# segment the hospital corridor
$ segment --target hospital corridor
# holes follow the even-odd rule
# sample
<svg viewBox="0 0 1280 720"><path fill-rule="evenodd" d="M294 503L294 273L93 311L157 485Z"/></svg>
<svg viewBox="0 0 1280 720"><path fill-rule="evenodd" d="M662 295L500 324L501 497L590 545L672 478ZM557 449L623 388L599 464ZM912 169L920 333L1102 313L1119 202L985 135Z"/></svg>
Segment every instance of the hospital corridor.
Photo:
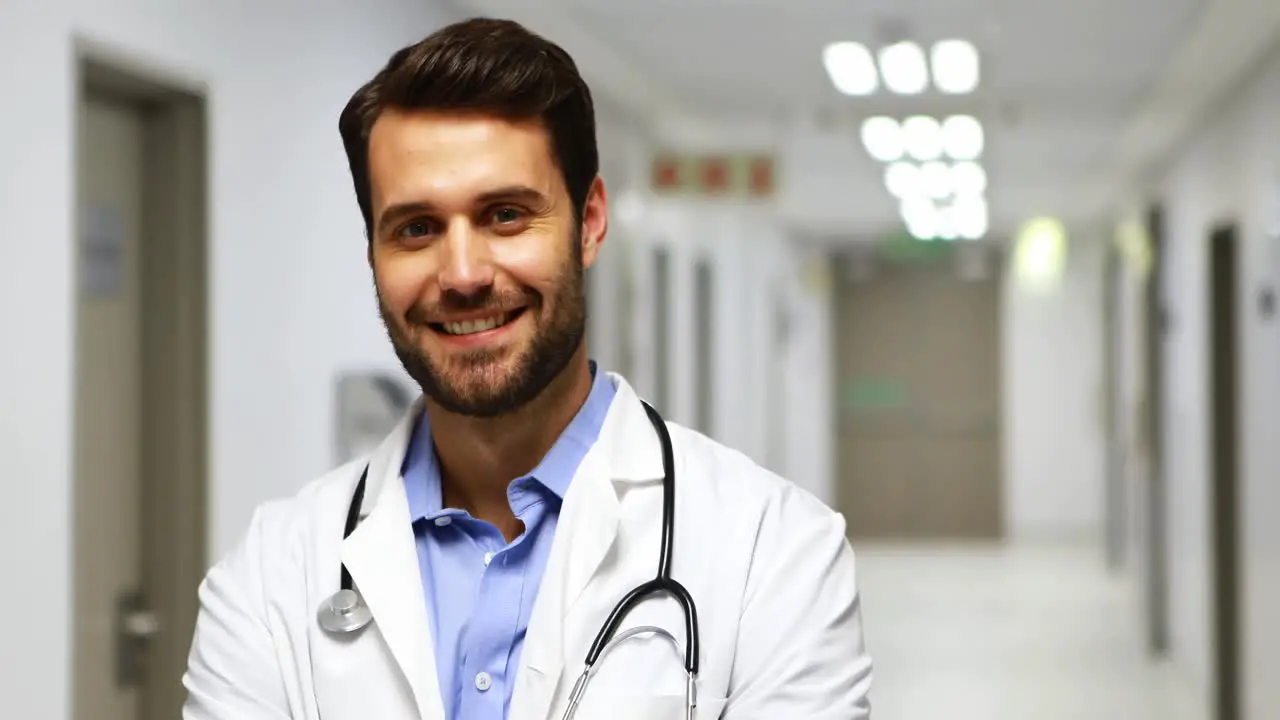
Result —
<svg viewBox="0 0 1280 720"><path fill-rule="evenodd" d="M702 720L1280 720L1280 3L1276 0L261 0L0 0L0 546L5 548L0 718L12 720L529 720L562 716L596 623L547 644L545 618L579 612L633 566L686 582L706 641L669 622L679 703L645 661L653 638L632 636L585 697L634 698L634 707L584 703L578 718L681 719L696 690ZM443 586L430 583L458 550L428 539L485 524L440 441L457 427L487 428L494 447L561 421L565 423L499 493L502 518ZM797 671L766 703L723 654L727 607L764 626L733 645L744 666L772 625L818 628L790 636L816 666L865 641L871 688L854 666ZM657 435L651 446L586 436L578 419L599 412L597 434L631 426L608 404L643 399ZM812 537L837 513L854 555L848 576L816 546L755 547ZM439 42L444 61L394 53L473 18L503 19L469 41ZM736 523L774 475L794 485L789 516ZM286 503L331 502L310 482L331 472L360 482L320 510L275 528ZM590 464L595 443L653 471L658 484ZM585 346L583 393L567 416L551 405ZM495 80L526 30L557 45ZM469 643L504 626L517 627L495 666ZM855 676L871 710L855 716L811 693L853 692ZM725 604L721 589L742 557L753 595ZM847 637L818 634L845 588L861 617L829 616ZM723 467L741 468L738 452L768 472L697 485ZM236 681L256 640L271 679ZM571 257L532 243L565 222ZM561 442L584 446L559 485L547 477L567 461ZM436 643L428 650L390 624L395 614ZM378 596L387 586L425 595L424 606ZM417 442L427 447L423 487L411 483ZM533 584L506 586L526 550ZM658 617L684 600L675 592L636 616ZM383 660L415 671L366 682ZM545 670L549 648L564 653L560 685ZM402 544L359 557L378 531ZM485 192L442 221L469 183ZM412 145L388 145L404 127L427 127ZM381 586L362 573L408 561ZM509 304L468 304L467 288ZM272 565L270 540L298 567ZM228 591L236 567L257 583ZM421 76L391 83L396 61ZM563 78L579 76L590 94L575 96ZM646 515L633 498L663 492ZM682 649L702 645L702 671ZM684 428L731 448L696 444Z"/></svg>

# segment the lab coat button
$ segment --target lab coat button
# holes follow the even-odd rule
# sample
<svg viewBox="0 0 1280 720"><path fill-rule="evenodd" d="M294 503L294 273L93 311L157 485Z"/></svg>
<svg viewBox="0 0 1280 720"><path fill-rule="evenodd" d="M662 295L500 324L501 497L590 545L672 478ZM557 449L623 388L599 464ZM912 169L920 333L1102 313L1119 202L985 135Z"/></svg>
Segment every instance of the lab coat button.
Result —
<svg viewBox="0 0 1280 720"><path fill-rule="evenodd" d="M496 553L490 552L486 552L483 558L483 562L486 567L490 565L495 554Z"/></svg>
<svg viewBox="0 0 1280 720"><path fill-rule="evenodd" d="M475 685L478 690L482 692L486 691L492 686L492 678L487 672L479 672L475 678Z"/></svg>

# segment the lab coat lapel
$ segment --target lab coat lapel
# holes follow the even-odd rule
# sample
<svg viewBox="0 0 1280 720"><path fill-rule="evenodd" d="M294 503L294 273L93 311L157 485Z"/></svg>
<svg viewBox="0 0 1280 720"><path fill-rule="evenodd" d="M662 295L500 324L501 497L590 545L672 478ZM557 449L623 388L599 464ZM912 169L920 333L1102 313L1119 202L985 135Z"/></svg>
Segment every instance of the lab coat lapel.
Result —
<svg viewBox="0 0 1280 720"><path fill-rule="evenodd" d="M527 671L518 679L517 692L512 704L512 720L542 720L548 717L555 702L560 678L566 662L564 641L566 610L580 595L616 538L618 522L617 500L608 475L609 464L598 441L583 460L564 499L552 549L527 630L523 660Z"/></svg>
<svg viewBox="0 0 1280 720"><path fill-rule="evenodd" d="M342 559L370 609L377 629L412 689L420 717L424 720L444 720L433 647L408 503L400 471L415 419L421 408L420 402L371 457L368 473L368 485L362 523L342 545Z"/></svg>
<svg viewBox="0 0 1280 720"><path fill-rule="evenodd" d="M565 636L581 624L595 622L595 605L585 602L589 585L613 564L605 562L619 535L621 511L617 484L662 477L660 448L638 397L622 377L611 374L617 390L599 437L579 467L564 499L550 555L526 636L523 664L528 671L518 680L517 693L512 704L512 720L547 720L558 696L568 691L559 683L566 664L574 675L585 657L566 657ZM594 624L589 633L594 637Z"/></svg>

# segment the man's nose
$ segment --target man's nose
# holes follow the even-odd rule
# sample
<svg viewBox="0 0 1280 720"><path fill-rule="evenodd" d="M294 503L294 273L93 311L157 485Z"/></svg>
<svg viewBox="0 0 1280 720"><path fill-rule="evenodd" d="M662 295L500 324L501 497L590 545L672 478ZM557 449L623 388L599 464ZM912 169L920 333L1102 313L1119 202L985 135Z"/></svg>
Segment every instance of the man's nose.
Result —
<svg viewBox="0 0 1280 720"><path fill-rule="evenodd" d="M482 233L476 233L469 223L457 222L450 227L443 249L446 255L439 277L440 289L446 292L452 291L467 296L473 295L492 285L494 278L494 269L487 240Z"/></svg>

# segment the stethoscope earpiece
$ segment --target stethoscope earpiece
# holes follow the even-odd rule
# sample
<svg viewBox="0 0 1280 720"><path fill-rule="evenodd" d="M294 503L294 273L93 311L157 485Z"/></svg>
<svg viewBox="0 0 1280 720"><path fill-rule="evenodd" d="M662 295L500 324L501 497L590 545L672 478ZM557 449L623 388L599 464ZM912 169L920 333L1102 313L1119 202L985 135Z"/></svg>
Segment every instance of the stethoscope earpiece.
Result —
<svg viewBox="0 0 1280 720"><path fill-rule="evenodd" d="M326 600L319 609L317 615L318 623L324 630L334 633L352 633L369 625L372 620L372 614L359 592L353 589L341 589Z"/></svg>

